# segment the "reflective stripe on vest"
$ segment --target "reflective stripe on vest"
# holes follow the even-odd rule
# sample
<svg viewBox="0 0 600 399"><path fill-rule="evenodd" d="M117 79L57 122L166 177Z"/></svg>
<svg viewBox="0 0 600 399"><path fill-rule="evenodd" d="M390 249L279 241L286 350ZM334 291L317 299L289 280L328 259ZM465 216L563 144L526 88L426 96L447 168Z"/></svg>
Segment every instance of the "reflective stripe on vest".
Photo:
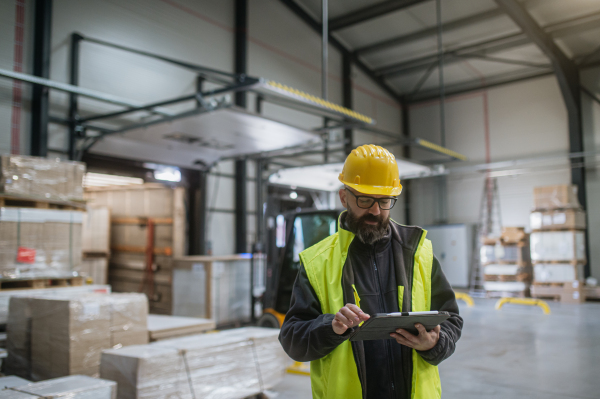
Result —
<svg viewBox="0 0 600 399"><path fill-rule="evenodd" d="M354 238L354 234L339 227L337 233L300 253L300 258L309 280L319 299L323 313L335 314L345 305L342 284L342 270L346 260L350 244ZM362 399L362 389L350 341L346 340L325 357L311 362L311 384L314 399ZM426 232L424 230L415 255L413 272L412 305L411 311L429 311L431 302L431 277L433 258L431 242L425 238ZM413 349L412 399L441 399L441 385L437 366L433 366L425 361ZM400 292L404 293L404 287L399 287L399 310L402 311L402 302ZM355 302L359 301L358 294L354 289Z"/></svg>

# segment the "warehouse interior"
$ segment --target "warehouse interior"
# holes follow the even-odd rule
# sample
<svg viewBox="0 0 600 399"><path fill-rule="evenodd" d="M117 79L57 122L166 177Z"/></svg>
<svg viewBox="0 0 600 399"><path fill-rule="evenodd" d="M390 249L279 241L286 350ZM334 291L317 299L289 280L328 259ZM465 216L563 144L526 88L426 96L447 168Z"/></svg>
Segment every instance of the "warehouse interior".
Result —
<svg viewBox="0 0 600 399"><path fill-rule="evenodd" d="M281 0L0 0L0 351L0 398L313 398L310 364L289 358L278 339L301 265L299 253L338 232L338 219L342 210L340 173L353 149L363 145L382 146L394 155L403 189L389 214L398 225L423 227L455 296L465 325L453 355L438 365L443 398L598 398L600 383L595 376L600 320L600 164L600 2L593 0Z"/></svg>

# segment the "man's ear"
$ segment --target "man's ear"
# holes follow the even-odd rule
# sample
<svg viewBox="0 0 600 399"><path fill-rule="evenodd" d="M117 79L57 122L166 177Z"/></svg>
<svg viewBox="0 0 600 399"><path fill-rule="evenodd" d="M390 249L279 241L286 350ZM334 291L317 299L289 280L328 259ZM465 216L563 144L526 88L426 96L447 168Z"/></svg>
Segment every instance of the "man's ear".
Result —
<svg viewBox="0 0 600 399"><path fill-rule="evenodd" d="M347 209L347 194L345 189L344 187L339 190L339 194L340 200L343 206Z"/></svg>

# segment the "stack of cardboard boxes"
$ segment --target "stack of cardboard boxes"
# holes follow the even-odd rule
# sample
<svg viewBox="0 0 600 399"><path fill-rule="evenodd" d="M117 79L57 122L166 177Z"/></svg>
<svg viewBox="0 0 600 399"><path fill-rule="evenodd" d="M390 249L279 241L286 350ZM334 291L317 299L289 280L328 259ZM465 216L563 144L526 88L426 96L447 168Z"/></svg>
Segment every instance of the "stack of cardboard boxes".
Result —
<svg viewBox="0 0 600 399"><path fill-rule="evenodd" d="M0 391L0 399L38 399L43 398L47 399L51 398L76 399L116 399L116 382L89 377L85 376L75 375L35 383L13 384L9 387L3 385Z"/></svg>
<svg viewBox="0 0 600 399"><path fill-rule="evenodd" d="M481 248L481 260L484 271L484 286L488 296L493 297L505 296L522 297L529 296L529 291L532 279L532 269L530 257L529 239L529 235L525 232L523 227L504 227L500 238L496 242L488 241Z"/></svg>
<svg viewBox="0 0 600 399"><path fill-rule="evenodd" d="M7 339L8 355L5 372L23 377L42 380L76 374L99 376L100 357L103 350L131 345L144 344L148 342L147 318L148 310L147 298L142 294L114 294L110 295L91 295L78 298L11 297Z"/></svg>
<svg viewBox="0 0 600 399"><path fill-rule="evenodd" d="M536 187L534 191L535 208L530 217L531 233L531 256L534 266L534 285L532 289L532 295L538 297L555 297L567 302L580 302L584 300L582 281L584 277L583 271L586 261L585 233L586 223L586 216L577 199L577 186L559 185L558 186Z"/></svg>

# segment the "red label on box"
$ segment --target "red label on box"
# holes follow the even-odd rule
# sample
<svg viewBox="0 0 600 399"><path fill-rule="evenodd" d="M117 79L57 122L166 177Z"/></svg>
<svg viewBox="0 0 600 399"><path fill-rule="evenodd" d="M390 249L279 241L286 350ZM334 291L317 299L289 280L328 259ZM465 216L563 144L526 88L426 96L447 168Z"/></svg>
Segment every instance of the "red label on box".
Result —
<svg viewBox="0 0 600 399"><path fill-rule="evenodd" d="M36 251L35 249L23 247L19 247L18 249L17 258L17 262L22 263L32 264L35 263L35 259Z"/></svg>

